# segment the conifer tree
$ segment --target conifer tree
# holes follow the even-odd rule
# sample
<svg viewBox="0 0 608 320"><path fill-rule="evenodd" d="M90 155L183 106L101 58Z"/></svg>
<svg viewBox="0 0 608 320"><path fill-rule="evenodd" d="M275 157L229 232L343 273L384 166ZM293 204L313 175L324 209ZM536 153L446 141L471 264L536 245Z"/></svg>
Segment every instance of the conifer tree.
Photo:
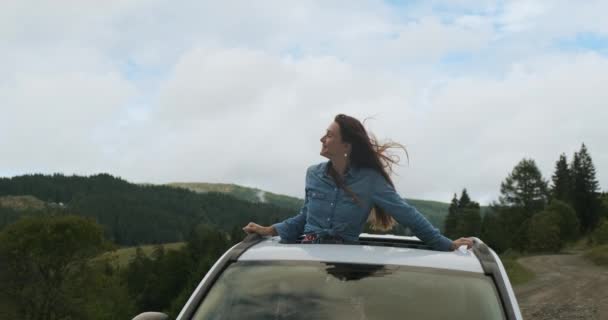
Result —
<svg viewBox="0 0 608 320"><path fill-rule="evenodd" d="M448 237L455 237L457 232L458 218L457 216L458 206L459 205L457 196L455 193L450 205L448 214L445 221L445 227L444 234Z"/></svg>
<svg viewBox="0 0 608 320"><path fill-rule="evenodd" d="M571 174L570 170L568 166L567 159L565 154L561 154L559 159L556 163L555 167L555 171L552 177L551 195L553 199L559 200L568 203L572 202L572 191Z"/></svg>
<svg viewBox="0 0 608 320"><path fill-rule="evenodd" d="M481 220L480 207L479 203L471 200L469 196L466 188L464 188L461 194L459 202L459 206L461 211L460 218L460 226L459 230L463 236L475 236L479 237L481 232Z"/></svg>
<svg viewBox="0 0 608 320"><path fill-rule="evenodd" d="M458 202L458 207L461 208L465 208L470 205L471 201L471 200L465 187L462 191L461 196Z"/></svg>
<svg viewBox="0 0 608 320"><path fill-rule="evenodd" d="M513 170L501 184L501 195L499 199L501 205L503 206L522 209L526 217L531 217L534 213L542 210L547 202L547 181L544 180L534 160L532 159L523 159L515 166Z"/></svg>
<svg viewBox="0 0 608 320"><path fill-rule="evenodd" d="M456 194L454 194L449 210L448 216L446 218L446 227L445 232L446 236L453 238L468 236L480 236L481 228L481 222L480 207L478 203L471 200L465 187L462 192L459 200Z"/></svg>
<svg viewBox="0 0 608 320"><path fill-rule="evenodd" d="M572 186L573 190L572 197L572 202L580 221L582 233L587 233L591 231L598 225L601 206L599 188L599 183L596 178L596 172L592 160L584 143L583 143L579 152L574 154L571 171Z"/></svg>

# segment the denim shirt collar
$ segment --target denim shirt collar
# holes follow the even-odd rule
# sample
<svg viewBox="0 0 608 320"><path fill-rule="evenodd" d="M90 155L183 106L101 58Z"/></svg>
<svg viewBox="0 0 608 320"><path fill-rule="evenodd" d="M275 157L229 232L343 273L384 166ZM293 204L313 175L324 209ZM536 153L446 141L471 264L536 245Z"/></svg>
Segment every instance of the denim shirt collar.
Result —
<svg viewBox="0 0 608 320"><path fill-rule="evenodd" d="M332 179L327 173L327 169L330 164L331 166L331 161L327 161L318 166L316 173L320 178L323 178ZM359 169L355 166L351 164L344 175L345 179L352 178L356 176L359 171Z"/></svg>

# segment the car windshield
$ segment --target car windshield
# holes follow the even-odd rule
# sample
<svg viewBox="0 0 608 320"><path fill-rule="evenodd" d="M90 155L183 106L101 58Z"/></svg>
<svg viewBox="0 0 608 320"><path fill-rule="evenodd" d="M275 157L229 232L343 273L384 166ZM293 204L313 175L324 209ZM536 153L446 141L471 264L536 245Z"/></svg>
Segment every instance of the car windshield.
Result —
<svg viewBox="0 0 608 320"><path fill-rule="evenodd" d="M310 262L238 262L227 268L213 286L195 313L194 319L210 319L214 320L231 319L357 319L504 319L501 304L491 279L483 274L429 268L425 268Z"/></svg>

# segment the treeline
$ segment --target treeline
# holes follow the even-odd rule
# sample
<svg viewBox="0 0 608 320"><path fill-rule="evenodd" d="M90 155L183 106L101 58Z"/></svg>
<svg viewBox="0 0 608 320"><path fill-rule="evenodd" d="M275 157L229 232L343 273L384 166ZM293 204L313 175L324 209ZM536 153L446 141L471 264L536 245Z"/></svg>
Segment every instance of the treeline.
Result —
<svg viewBox="0 0 608 320"><path fill-rule="evenodd" d="M220 256L229 248L243 239L246 234L239 228L234 228L230 234L210 227L206 225L198 225L189 235L184 248L177 250L170 250L166 251L162 245L157 245L151 256L144 255L142 248L137 248L135 256L121 276L125 283L128 295L132 298L132 302L137 313L153 310L161 310L175 318L199 283Z"/></svg>
<svg viewBox="0 0 608 320"><path fill-rule="evenodd" d="M184 241L193 226L203 223L228 232L236 226L242 226L251 221L268 224L280 221L298 212L299 208L290 208L280 207L269 204L244 201L222 193L210 193L200 194L185 189L163 186L133 184L107 174L100 174L88 177L76 176L34 174L8 178L0 178L0 196L17 195L30 195L48 203L43 209L18 210L0 206L0 228L14 221L24 215L38 215L68 213L92 218L104 227L105 236L113 242L122 245L130 245Z"/></svg>
<svg viewBox="0 0 608 320"><path fill-rule="evenodd" d="M600 192L595 169L590 155L584 143L578 152L575 152L570 164L565 154L561 154L555 165L555 170L550 181L544 178L533 159L522 159L500 185L500 198L490 206L489 212L482 217L478 204L470 199L465 188L459 199L455 194L450 207L445 226L445 235L455 238L463 236L478 236L500 253L508 249L535 252L557 252L568 242L575 241L582 237L587 237L593 243L602 244L608 241L608 224L608 195Z"/></svg>
<svg viewBox="0 0 608 320"><path fill-rule="evenodd" d="M445 223L445 232L446 236L454 238L460 237L460 235L480 235L481 231L482 218L481 215L481 208L479 203L471 200L466 189L463 190L459 199L455 193L450 205Z"/></svg>
<svg viewBox="0 0 608 320"><path fill-rule="evenodd" d="M187 236L186 244L182 249L165 251L159 244L149 258L139 247L134 257L126 267L121 267L114 255L101 254L111 249L114 245L103 237L103 227L91 219L69 215L43 215L36 217L24 217L0 231L0 319L46 320L63 319L129 319L144 311L163 311L175 318L196 286L220 255L233 244L242 240L244 233L235 228L232 234L204 224L194 227Z"/></svg>

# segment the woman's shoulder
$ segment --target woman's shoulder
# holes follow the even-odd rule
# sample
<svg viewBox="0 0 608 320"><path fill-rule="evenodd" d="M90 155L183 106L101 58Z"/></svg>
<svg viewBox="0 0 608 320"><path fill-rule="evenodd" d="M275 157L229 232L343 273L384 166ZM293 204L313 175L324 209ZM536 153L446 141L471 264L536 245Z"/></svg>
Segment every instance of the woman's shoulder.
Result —
<svg viewBox="0 0 608 320"><path fill-rule="evenodd" d="M369 178L375 180L382 176L378 171L371 168L364 167L360 167L355 170L357 175Z"/></svg>
<svg viewBox="0 0 608 320"><path fill-rule="evenodd" d="M327 168L328 162L326 161L327 162L323 162L311 165L307 168L307 174L314 173L322 173Z"/></svg>

